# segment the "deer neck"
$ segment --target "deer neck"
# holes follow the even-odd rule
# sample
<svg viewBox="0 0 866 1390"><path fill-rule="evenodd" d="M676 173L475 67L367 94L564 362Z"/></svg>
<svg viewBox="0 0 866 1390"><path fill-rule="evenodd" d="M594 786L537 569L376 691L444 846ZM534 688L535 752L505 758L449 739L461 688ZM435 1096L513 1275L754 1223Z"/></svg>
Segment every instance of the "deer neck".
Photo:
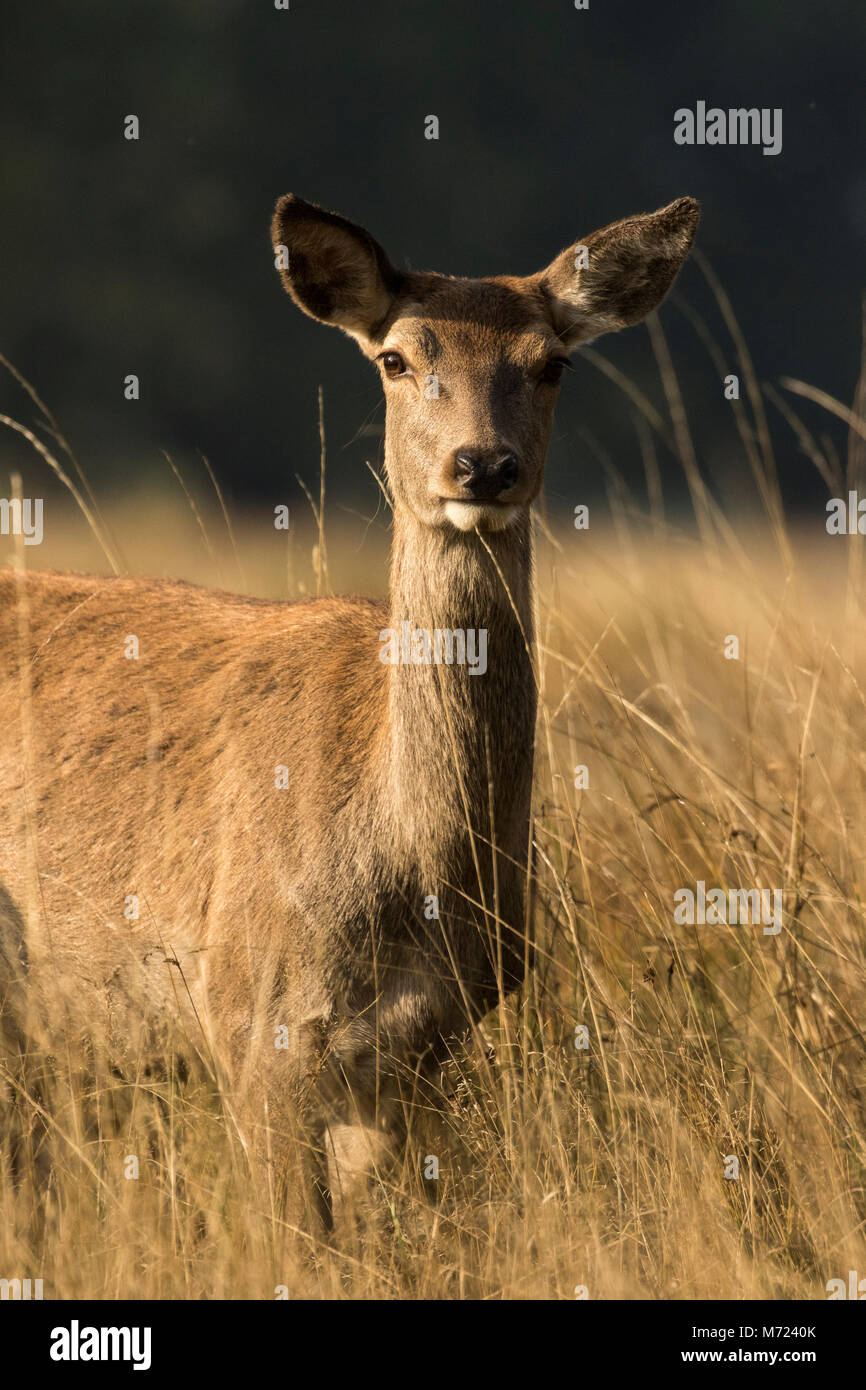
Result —
<svg viewBox="0 0 866 1390"><path fill-rule="evenodd" d="M392 659L388 665L389 792L398 833L410 837L415 856L432 861L427 868L442 858L444 844L459 839L469 817L474 828L488 833L491 798L497 841L508 839L512 824L516 836L525 836L534 737L535 683L530 656L532 648L532 549L529 516L521 516L504 532L476 535L422 525L405 506L395 505L389 627Z"/></svg>

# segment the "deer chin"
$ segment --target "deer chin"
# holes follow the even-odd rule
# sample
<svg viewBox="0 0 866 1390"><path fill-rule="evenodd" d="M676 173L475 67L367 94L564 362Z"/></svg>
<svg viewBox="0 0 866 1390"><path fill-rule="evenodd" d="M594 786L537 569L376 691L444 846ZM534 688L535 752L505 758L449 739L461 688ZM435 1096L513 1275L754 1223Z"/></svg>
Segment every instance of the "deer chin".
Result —
<svg viewBox="0 0 866 1390"><path fill-rule="evenodd" d="M519 512L519 507L515 505L492 503L458 501L453 499L444 499L444 514L448 521L457 529L463 532L484 531L503 531L515 520Z"/></svg>

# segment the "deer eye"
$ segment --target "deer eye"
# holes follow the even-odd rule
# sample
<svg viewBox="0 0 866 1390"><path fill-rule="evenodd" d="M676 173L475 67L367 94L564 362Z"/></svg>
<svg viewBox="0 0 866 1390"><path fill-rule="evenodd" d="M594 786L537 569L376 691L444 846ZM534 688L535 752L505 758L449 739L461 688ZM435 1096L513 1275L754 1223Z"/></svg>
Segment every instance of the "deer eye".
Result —
<svg viewBox="0 0 866 1390"><path fill-rule="evenodd" d="M570 367L570 363L564 358L552 358L546 364L542 376L543 381L550 384L555 384L559 382L566 367Z"/></svg>
<svg viewBox="0 0 866 1390"><path fill-rule="evenodd" d="M384 353L381 359L386 376L393 378L400 376L405 372L406 368L405 361L399 353L392 351Z"/></svg>

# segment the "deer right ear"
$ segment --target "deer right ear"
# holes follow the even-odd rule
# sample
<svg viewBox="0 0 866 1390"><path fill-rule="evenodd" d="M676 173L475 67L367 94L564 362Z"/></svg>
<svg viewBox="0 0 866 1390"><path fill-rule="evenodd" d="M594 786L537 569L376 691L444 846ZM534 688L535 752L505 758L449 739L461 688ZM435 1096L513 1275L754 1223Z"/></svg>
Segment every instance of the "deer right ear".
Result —
<svg viewBox="0 0 866 1390"><path fill-rule="evenodd" d="M277 266L285 289L304 312L324 323L336 325L360 341L376 339L378 327L388 315L403 279L390 263L384 251L362 227L288 193L278 200L270 228Z"/></svg>
<svg viewBox="0 0 866 1390"><path fill-rule="evenodd" d="M689 252L699 220L699 206L693 198L684 197L653 213L630 217L596 231L575 246L569 247L544 271L531 279L548 300L556 330L569 349L601 334L633 325L657 308L669 290Z"/></svg>

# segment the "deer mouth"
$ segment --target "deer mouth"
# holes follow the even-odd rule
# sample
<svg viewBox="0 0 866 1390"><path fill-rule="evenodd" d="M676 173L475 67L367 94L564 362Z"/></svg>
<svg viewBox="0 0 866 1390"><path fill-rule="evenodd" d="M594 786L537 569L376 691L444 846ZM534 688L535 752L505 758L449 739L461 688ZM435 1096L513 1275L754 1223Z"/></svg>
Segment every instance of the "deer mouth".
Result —
<svg viewBox="0 0 866 1390"><path fill-rule="evenodd" d="M476 529L492 531L505 530L518 515L519 507L512 502L448 498L441 498L446 517L456 529L466 532L470 532Z"/></svg>

